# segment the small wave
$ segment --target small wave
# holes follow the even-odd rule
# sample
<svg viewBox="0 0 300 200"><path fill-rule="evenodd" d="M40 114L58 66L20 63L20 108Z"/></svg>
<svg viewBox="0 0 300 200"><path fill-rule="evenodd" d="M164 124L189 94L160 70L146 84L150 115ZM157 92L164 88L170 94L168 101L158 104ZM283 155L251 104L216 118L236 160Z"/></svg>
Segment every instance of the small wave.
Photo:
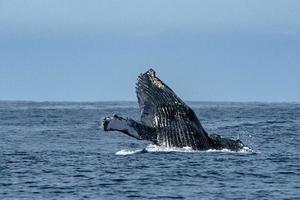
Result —
<svg viewBox="0 0 300 200"><path fill-rule="evenodd" d="M244 147L238 151L233 151L229 149L219 149L221 150L211 149L207 150L206 152L218 152L233 153L258 153L258 152L248 147Z"/></svg>
<svg viewBox="0 0 300 200"><path fill-rule="evenodd" d="M245 122L237 124L231 125L227 125L223 127L220 128L229 129L244 127L251 127L258 126L271 125L284 124L293 123L293 121L291 120L268 120L264 121L249 122Z"/></svg>

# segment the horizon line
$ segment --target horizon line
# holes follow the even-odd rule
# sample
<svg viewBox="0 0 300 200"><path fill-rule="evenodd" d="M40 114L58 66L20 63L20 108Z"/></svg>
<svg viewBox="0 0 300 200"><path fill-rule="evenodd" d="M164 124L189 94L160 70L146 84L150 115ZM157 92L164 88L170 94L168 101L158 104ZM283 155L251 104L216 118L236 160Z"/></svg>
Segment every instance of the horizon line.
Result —
<svg viewBox="0 0 300 200"><path fill-rule="evenodd" d="M83 101L77 100L12 100L0 99L0 103L5 102L11 102L22 103L20 102L27 103L99 103L120 102L133 103L138 101L136 100L81 100ZM186 100L183 102L194 103L267 103L280 103L299 104L300 102L300 101L255 101L250 101L252 100L246 101L226 100Z"/></svg>

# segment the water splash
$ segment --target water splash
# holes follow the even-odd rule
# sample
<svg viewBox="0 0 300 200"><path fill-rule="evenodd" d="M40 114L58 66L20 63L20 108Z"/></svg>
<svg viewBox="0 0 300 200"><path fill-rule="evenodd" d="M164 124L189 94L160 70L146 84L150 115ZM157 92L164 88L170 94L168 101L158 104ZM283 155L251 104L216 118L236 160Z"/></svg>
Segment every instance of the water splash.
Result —
<svg viewBox="0 0 300 200"><path fill-rule="evenodd" d="M181 148L177 147L169 147L159 146L152 144L150 144L144 149L148 152L199 152L195 150L194 150L190 147L185 147Z"/></svg>
<svg viewBox="0 0 300 200"><path fill-rule="evenodd" d="M210 149L204 152L218 152L233 153L259 153L259 152L250 148L245 146L246 147L244 147L238 151L233 151L229 149L225 149L227 148L218 150L214 149Z"/></svg>
<svg viewBox="0 0 300 200"><path fill-rule="evenodd" d="M248 147L244 147L240 150L238 151L234 151L227 149L223 149L219 150L213 149L205 150L207 151L194 150L190 147L185 147L181 148L175 147L168 147L158 146L153 144L149 144L145 149L135 149L137 150L124 149L117 152L116 151L116 155L130 155L138 153L146 153L165 152L174 152L193 153L197 153L214 152L233 153L258 153L258 151L256 151Z"/></svg>
<svg viewBox="0 0 300 200"><path fill-rule="evenodd" d="M129 155L139 153L141 153L145 150L143 149L132 150L126 149L122 149L124 150L121 150L115 153L117 155Z"/></svg>

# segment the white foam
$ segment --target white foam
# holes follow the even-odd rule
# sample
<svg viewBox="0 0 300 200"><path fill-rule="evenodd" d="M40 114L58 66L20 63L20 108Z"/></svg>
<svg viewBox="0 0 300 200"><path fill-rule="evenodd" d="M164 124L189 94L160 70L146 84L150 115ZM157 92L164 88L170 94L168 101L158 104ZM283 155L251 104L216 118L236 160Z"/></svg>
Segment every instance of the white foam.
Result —
<svg viewBox="0 0 300 200"><path fill-rule="evenodd" d="M185 147L181 148L175 147L170 147L158 146L153 144L149 144L146 148L142 150L140 149L134 150L124 149L117 152L116 151L116 155L129 155L137 153L146 152L175 152L194 153L199 153L212 152L235 153L251 153L258 152L248 147L244 147L240 150L238 151L234 151L227 149L223 149L219 150L213 149L205 150L207 151L194 150L190 147Z"/></svg>
<svg viewBox="0 0 300 200"><path fill-rule="evenodd" d="M238 152L247 153L261 153L259 151L255 150L245 146L246 147L244 147Z"/></svg>
<svg viewBox="0 0 300 200"><path fill-rule="evenodd" d="M181 148L175 147L170 147L158 146L153 144L150 144L144 149L148 152L196 152L198 151L194 150L190 147L185 147Z"/></svg>
<svg viewBox="0 0 300 200"><path fill-rule="evenodd" d="M121 150L115 153L117 155L129 155L137 153L143 151L139 149L138 150L134 150L124 149L122 150Z"/></svg>
<svg viewBox="0 0 300 200"><path fill-rule="evenodd" d="M226 148L218 150L214 149L210 149L205 152L217 152L232 153L258 153L258 152L248 147L243 147L243 148L237 151L233 151L229 149L226 149Z"/></svg>

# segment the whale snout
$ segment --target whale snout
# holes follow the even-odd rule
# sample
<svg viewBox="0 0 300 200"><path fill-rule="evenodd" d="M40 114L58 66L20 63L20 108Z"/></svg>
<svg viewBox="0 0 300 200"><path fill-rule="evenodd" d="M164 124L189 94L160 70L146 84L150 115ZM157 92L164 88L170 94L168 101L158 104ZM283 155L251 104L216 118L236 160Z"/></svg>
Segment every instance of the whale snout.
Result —
<svg viewBox="0 0 300 200"><path fill-rule="evenodd" d="M141 87L148 90L155 89L163 89L165 88L165 84L156 76L156 72L151 68L144 73L140 74L140 76L138 78L137 87Z"/></svg>
<svg viewBox="0 0 300 200"><path fill-rule="evenodd" d="M151 67L149 70L145 72L148 76L153 77L155 77L156 74L155 69L154 71Z"/></svg>

